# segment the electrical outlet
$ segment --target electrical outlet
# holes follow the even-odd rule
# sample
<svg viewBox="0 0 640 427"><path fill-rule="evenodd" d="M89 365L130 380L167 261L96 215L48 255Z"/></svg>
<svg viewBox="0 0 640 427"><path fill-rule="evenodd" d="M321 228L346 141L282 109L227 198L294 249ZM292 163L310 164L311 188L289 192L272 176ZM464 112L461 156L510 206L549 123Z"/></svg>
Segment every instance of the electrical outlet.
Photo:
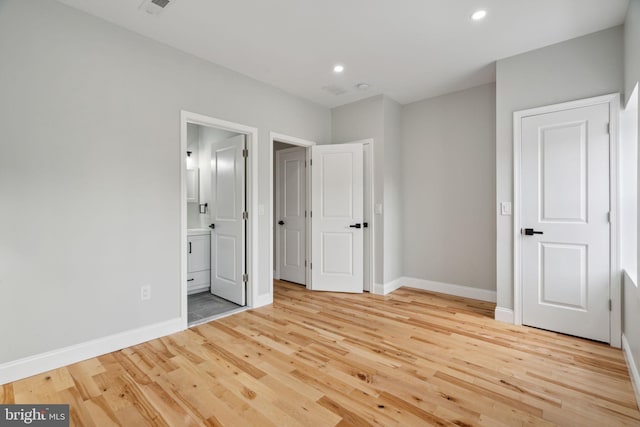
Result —
<svg viewBox="0 0 640 427"><path fill-rule="evenodd" d="M146 285L141 287L141 300L147 300L151 299L151 287L150 285Z"/></svg>

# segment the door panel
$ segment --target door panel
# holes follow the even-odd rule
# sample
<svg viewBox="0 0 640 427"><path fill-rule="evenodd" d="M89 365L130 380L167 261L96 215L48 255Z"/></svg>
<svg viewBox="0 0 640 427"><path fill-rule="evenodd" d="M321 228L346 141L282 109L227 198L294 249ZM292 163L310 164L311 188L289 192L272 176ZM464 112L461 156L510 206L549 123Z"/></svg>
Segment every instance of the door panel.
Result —
<svg viewBox="0 0 640 427"><path fill-rule="evenodd" d="M540 220L547 222L586 222L587 202L587 160L586 121L542 128L540 141L541 159L541 209Z"/></svg>
<svg viewBox="0 0 640 427"><path fill-rule="evenodd" d="M540 247L542 252L540 256L541 274L540 297L540 304L553 305L560 307L583 310L587 309L587 245L542 243Z"/></svg>
<svg viewBox="0 0 640 427"><path fill-rule="evenodd" d="M531 228L544 234L521 235L522 260L523 324L606 342L610 341L609 314L610 231L608 219L609 205L609 104L591 106L522 118L522 182L521 186L522 202L521 220L523 228Z"/></svg>
<svg viewBox="0 0 640 427"><path fill-rule="evenodd" d="M245 245L246 223L242 216L245 209L245 160L243 156L243 151L245 147L245 135L239 135L214 144L211 151L212 179L212 194L211 219L215 227L211 234L211 293L240 305L246 305L246 286L243 280L243 275L245 271Z"/></svg>
<svg viewBox="0 0 640 427"><path fill-rule="evenodd" d="M312 289L341 292L363 292L363 286L363 149L361 143L317 146L312 147L312 261Z"/></svg>
<svg viewBox="0 0 640 427"><path fill-rule="evenodd" d="M306 194L306 174L305 161L306 151L303 147L298 149L289 149L278 154L279 161L278 168L279 222L278 229L280 246L279 261L280 279L305 285L306 273L305 261L306 251L306 220L305 216Z"/></svg>

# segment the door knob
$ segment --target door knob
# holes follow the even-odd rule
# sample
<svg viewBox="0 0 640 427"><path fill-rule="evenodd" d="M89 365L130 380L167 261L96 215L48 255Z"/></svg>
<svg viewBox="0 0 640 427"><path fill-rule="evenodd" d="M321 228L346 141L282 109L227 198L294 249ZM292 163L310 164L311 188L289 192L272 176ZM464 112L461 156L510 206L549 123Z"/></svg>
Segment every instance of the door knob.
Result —
<svg viewBox="0 0 640 427"><path fill-rule="evenodd" d="M523 234L531 236L535 234L541 234L539 235L545 234L541 231L535 231L534 229L530 228L525 228Z"/></svg>
<svg viewBox="0 0 640 427"><path fill-rule="evenodd" d="M279 225L284 225L284 221L281 220L279 221L278 222Z"/></svg>
<svg viewBox="0 0 640 427"><path fill-rule="evenodd" d="M359 229L361 228L361 224L359 223L356 224L348 226L351 228L355 228Z"/></svg>
<svg viewBox="0 0 640 427"><path fill-rule="evenodd" d="M215 224L210 224L208 227L212 229L215 229Z"/></svg>

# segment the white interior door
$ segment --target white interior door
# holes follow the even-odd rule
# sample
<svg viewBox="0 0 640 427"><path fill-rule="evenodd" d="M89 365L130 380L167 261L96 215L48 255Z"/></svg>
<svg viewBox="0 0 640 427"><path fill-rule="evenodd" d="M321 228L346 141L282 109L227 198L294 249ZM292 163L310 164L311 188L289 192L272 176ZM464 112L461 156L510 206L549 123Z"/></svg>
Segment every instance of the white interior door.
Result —
<svg viewBox="0 0 640 427"><path fill-rule="evenodd" d="M279 246L279 265L280 279L300 284L305 284L306 229L305 225L306 191L306 170L305 166L306 152L305 148L294 148L278 152L278 220Z"/></svg>
<svg viewBox="0 0 640 427"><path fill-rule="evenodd" d="M605 342L610 342L609 296L610 284L609 167L609 104L601 104L592 106L526 117L521 120L521 223L523 228L521 237L521 251L523 324Z"/></svg>
<svg viewBox="0 0 640 427"><path fill-rule="evenodd" d="M245 135L237 135L226 140L213 144L211 151L212 183L211 189L212 193L211 219L214 226L211 235L211 293L240 305L246 305L246 289L244 280L245 266L245 246L246 222L243 215L245 211L245 160L243 153L245 146Z"/></svg>
<svg viewBox="0 0 640 427"><path fill-rule="evenodd" d="M363 149L360 143L312 146L312 270L312 290L361 293L363 290Z"/></svg>

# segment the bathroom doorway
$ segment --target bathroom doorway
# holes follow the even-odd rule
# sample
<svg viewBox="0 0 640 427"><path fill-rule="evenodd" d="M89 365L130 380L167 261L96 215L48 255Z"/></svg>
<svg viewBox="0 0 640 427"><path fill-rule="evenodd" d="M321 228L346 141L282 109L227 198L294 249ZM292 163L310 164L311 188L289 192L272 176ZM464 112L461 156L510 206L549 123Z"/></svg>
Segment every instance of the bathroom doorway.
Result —
<svg viewBox="0 0 640 427"><path fill-rule="evenodd" d="M255 140L255 129L194 114L183 112L184 177L183 224L184 259L183 266L183 318L189 327L245 310L251 304L252 288L250 282L253 258L251 254L252 233L255 229L251 223L251 189L249 177L253 171L250 159L252 144Z"/></svg>

